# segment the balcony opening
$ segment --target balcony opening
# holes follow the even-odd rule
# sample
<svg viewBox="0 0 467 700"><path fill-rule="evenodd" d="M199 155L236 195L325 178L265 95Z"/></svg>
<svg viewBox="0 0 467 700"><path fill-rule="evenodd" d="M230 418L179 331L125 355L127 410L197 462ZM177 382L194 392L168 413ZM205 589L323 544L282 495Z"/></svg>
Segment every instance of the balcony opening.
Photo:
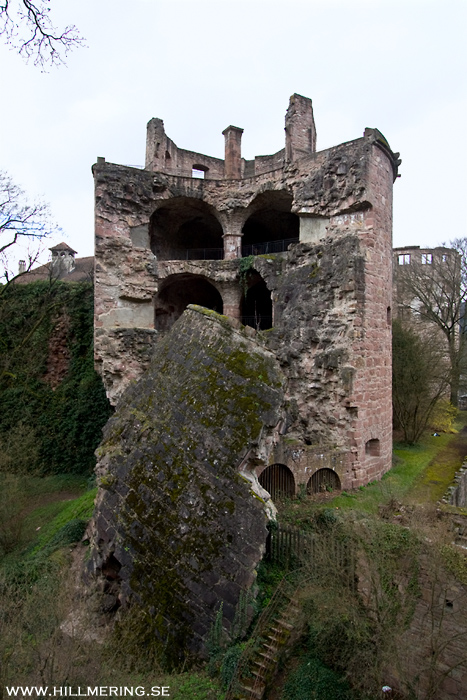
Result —
<svg viewBox="0 0 467 700"><path fill-rule="evenodd" d="M249 207L251 212L243 227L242 256L255 255L284 252L291 243L298 242L299 238L299 217L295 214L291 213L292 195L284 191L268 191L258 196Z"/></svg>
<svg viewBox="0 0 467 700"><path fill-rule="evenodd" d="M208 260L223 259L223 232L222 227L215 214L215 210L203 201L194 198L178 197L164 203L151 217L149 230L150 234L151 249L158 260Z"/></svg>

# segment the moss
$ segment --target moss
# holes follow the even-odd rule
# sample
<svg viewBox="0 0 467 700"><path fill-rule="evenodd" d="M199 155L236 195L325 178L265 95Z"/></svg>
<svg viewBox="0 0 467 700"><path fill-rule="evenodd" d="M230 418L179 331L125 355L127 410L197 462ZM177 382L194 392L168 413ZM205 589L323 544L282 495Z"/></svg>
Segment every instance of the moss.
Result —
<svg viewBox="0 0 467 700"><path fill-rule="evenodd" d="M310 267L312 268L311 269L308 275L309 278L313 279L319 274L320 268L318 264L319 263L313 263Z"/></svg>
<svg viewBox="0 0 467 700"><path fill-rule="evenodd" d="M199 313L186 315L158 345L152 366L142 380L125 395L116 416L107 428L103 448L110 451L109 472L118 476L117 493L106 491L103 500L119 497L121 503L115 523L116 558L128 562L130 587L141 611L150 611L153 644L164 658L166 666L173 668L190 655L194 625L201 625L197 611L203 605L192 591L207 590L203 577L214 569L217 575L236 552L244 551L245 543L241 528L243 522L257 523L258 533L265 532L264 502L251 492L251 485L235 471L240 457L258 438L267 416L278 408L282 400L282 375L271 357L257 349L254 343L245 339L215 312L203 309ZM114 455L117 444L125 454L124 458ZM213 611L208 604L203 625ZM115 501L109 501L109 509L115 510ZM261 551L257 541L252 551ZM206 323L206 319L215 320L221 323Z"/></svg>
<svg viewBox="0 0 467 700"><path fill-rule="evenodd" d="M109 489L114 485L116 481L116 477L113 475L108 474L104 476L103 476L99 479L98 480L98 487L101 488L105 489Z"/></svg>
<svg viewBox="0 0 467 700"><path fill-rule="evenodd" d="M223 325L223 327L230 329L232 327L231 320L228 316L226 316L206 307L201 306L193 304L189 304L189 308L205 316L216 320Z"/></svg>
<svg viewBox="0 0 467 700"><path fill-rule="evenodd" d="M441 548L441 553L443 561L446 567L462 584L467 585L467 558L464 552L460 550L455 545L446 545Z"/></svg>

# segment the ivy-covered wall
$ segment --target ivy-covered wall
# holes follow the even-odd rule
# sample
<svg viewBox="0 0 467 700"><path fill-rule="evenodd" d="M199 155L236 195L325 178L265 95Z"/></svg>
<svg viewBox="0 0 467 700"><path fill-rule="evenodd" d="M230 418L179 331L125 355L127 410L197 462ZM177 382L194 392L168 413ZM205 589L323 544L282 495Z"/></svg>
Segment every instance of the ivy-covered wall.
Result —
<svg viewBox="0 0 467 700"><path fill-rule="evenodd" d="M72 283L52 281L9 286L0 290L0 441L3 468L36 470L44 474L67 473L91 474L95 464L94 451L102 438L102 427L112 413L102 383L93 366L93 289L91 283Z"/></svg>

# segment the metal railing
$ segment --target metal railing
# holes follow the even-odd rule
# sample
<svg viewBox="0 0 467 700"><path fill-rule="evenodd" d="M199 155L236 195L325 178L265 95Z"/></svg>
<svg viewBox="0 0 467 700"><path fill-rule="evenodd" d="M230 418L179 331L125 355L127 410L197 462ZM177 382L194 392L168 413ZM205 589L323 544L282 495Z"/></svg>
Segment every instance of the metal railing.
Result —
<svg viewBox="0 0 467 700"><path fill-rule="evenodd" d="M242 324L253 328L257 330L264 330L272 328L272 316L262 316L258 315L256 316L242 316Z"/></svg>
<svg viewBox="0 0 467 700"><path fill-rule="evenodd" d="M162 260L222 260L224 256L224 248L190 248L192 249L171 250L164 253L160 258Z"/></svg>
<svg viewBox="0 0 467 700"><path fill-rule="evenodd" d="M309 571L298 570L290 573L283 578L274 592L268 604L261 614L250 637L238 661L235 671L223 700L237 700L241 697L246 700L262 697L265 689L265 684L277 666L281 652L287 640L287 634L277 640L277 651L271 658L266 660L263 669L264 676L251 674L252 667L255 660L265 648L267 649L269 631L272 626L277 627L276 618L283 616L292 628L299 608L295 608L294 599L309 577ZM249 689L242 684L242 679L248 679L251 683ZM290 610L293 605L293 614Z"/></svg>
<svg viewBox="0 0 467 700"><path fill-rule="evenodd" d="M257 243L249 245L242 245L241 251L242 257L247 257L251 255L259 255L286 252L289 245L298 243L300 238L289 238L291 239L286 239L261 243Z"/></svg>
<svg viewBox="0 0 467 700"><path fill-rule="evenodd" d="M224 258L224 248L191 248L189 249L175 249L163 252L159 259L164 260L220 260ZM287 251L289 245L298 243L300 238L293 238L241 246L241 257L247 257L251 255L258 255L279 253Z"/></svg>

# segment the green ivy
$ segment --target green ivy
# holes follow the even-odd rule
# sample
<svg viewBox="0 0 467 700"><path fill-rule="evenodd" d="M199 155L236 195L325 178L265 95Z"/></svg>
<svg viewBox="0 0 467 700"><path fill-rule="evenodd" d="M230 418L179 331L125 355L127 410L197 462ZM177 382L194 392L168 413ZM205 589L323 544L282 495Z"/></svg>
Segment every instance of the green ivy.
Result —
<svg viewBox="0 0 467 700"><path fill-rule="evenodd" d="M93 349L93 289L91 283L38 282L25 285L10 285L0 297L0 442L5 445L19 424L26 425L35 438L39 453L30 468L43 474L62 473L90 474L95 464L94 452L101 439L101 431L111 412L101 380L94 370ZM51 335L59 319L67 319L66 343L69 359L66 374L55 389L45 380Z"/></svg>
<svg viewBox="0 0 467 700"><path fill-rule="evenodd" d="M282 696L283 700L351 700L354 696L348 683L333 671L322 664L319 659L313 656L306 656L302 662L294 672L290 675L285 683Z"/></svg>
<svg viewBox="0 0 467 700"><path fill-rule="evenodd" d="M239 267L240 285L243 291L245 298L248 291L248 278L254 266L255 256L251 255L240 259L239 263Z"/></svg>

